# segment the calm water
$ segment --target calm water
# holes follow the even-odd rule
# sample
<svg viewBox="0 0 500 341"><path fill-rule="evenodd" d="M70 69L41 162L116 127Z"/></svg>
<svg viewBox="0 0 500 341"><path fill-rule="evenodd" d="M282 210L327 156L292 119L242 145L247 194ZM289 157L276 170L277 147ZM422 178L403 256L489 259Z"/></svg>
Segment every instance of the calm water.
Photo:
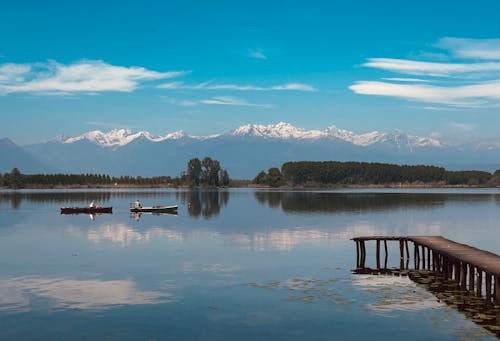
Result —
<svg viewBox="0 0 500 341"><path fill-rule="evenodd" d="M352 275L351 271L355 266L355 245L349 238L361 235L440 235L500 254L500 190L394 191L367 190L297 192L240 190L199 192L142 190L138 191L38 191L0 192L0 339L101 340L248 340L261 339L284 340L355 339L359 340L416 339L493 339L482 328L469 321L460 313L437 301L435 297L406 278ZM128 204L138 198L145 205L179 203L179 215L129 216ZM83 206L92 200L113 208L113 215L59 215L60 206ZM395 244L389 251L393 256L397 253ZM391 257L392 266L399 264L397 258Z"/></svg>

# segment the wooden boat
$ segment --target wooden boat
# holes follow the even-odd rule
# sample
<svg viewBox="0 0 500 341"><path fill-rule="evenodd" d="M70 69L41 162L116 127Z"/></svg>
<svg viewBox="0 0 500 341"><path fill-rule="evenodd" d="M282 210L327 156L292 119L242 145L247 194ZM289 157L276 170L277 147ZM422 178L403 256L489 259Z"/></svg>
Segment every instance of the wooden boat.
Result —
<svg viewBox="0 0 500 341"><path fill-rule="evenodd" d="M130 207L130 212L143 212L162 213L172 213L177 211L178 209L178 205L167 206L157 205L158 206L144 207Z"/></svg>
<svg viewBox="0 0 500 341"><path fill-rule="evenodd" d="M79 213L88 214L112 213L112 207L63 207L59 210L61 214L81 214Z"/></svg>

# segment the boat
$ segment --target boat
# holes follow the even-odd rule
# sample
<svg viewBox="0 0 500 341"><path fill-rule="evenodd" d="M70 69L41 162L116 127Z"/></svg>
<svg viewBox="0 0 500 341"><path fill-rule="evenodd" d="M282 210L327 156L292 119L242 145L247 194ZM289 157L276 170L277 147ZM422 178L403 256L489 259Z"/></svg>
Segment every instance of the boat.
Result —
<svg viewBox="0 0 500 341"><path fill-rule="evenodd" d="M131 206L130 208L130 212L142 212L163 213L172 213L177 211L178 209L178 205L165 206L161 205L146 207L141 206L139 207L135 206Z"/></svg>
<svg viewBox="0 0 500 341"><path fill-rule="evenodd" d="M63 214L82 214L80 213L89 214L111 213L112 213L112 207L102 207L96 206L98 207L63 207L60 209L60 213Z"/></svg>

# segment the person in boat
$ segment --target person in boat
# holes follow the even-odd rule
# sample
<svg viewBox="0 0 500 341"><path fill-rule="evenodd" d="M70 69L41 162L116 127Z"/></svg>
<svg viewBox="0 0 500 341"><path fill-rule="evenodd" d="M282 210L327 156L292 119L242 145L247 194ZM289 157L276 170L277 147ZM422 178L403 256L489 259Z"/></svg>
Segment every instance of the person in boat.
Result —
<svg viewBox="0 0 500 341"><path fill-rule="evenodd" d="M138 209L142 208L142 205L139 200L136 200L134 203L134 208Z"/></svg>
<svg viewBox="0 0 500 341"><path fill-rule="evenodd" d="M94 200L90 203L89 207L92 208L96 208L97 206Z"/></svg>

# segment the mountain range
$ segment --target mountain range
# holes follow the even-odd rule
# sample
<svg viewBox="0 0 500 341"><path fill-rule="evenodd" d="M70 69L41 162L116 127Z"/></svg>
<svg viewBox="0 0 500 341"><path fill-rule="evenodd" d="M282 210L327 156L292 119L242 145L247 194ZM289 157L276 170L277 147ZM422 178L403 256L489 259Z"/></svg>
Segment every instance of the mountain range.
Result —
<svg viewBox="0 0 500 341"><path fill-rule="evenodd" d="M317 160L384 162L400 164L431 164L444 166L449 169L478 169L492 171L500 167L500 147L492 145L450 145L435 138L410 135L402 131L382 132L375 131L359 134L332 126L322 130L306 130L284 122L270 125L247 124L226 133L206 136L193 136L180 131L160 136L155 136L146 131L134 132L128 129L115 129L108 132L92 131L75 137L60 136L48 142L22 146L17 146L8 138L0 139L0 172L8 172L14 167L20 168L23 173L59 172L66 173L104 173L114 175L135 175L148 176L165 175L178 176L184 169L189 158L209 156L219 160L233 178L253 178L258 172L288 161Z"/></svg>

